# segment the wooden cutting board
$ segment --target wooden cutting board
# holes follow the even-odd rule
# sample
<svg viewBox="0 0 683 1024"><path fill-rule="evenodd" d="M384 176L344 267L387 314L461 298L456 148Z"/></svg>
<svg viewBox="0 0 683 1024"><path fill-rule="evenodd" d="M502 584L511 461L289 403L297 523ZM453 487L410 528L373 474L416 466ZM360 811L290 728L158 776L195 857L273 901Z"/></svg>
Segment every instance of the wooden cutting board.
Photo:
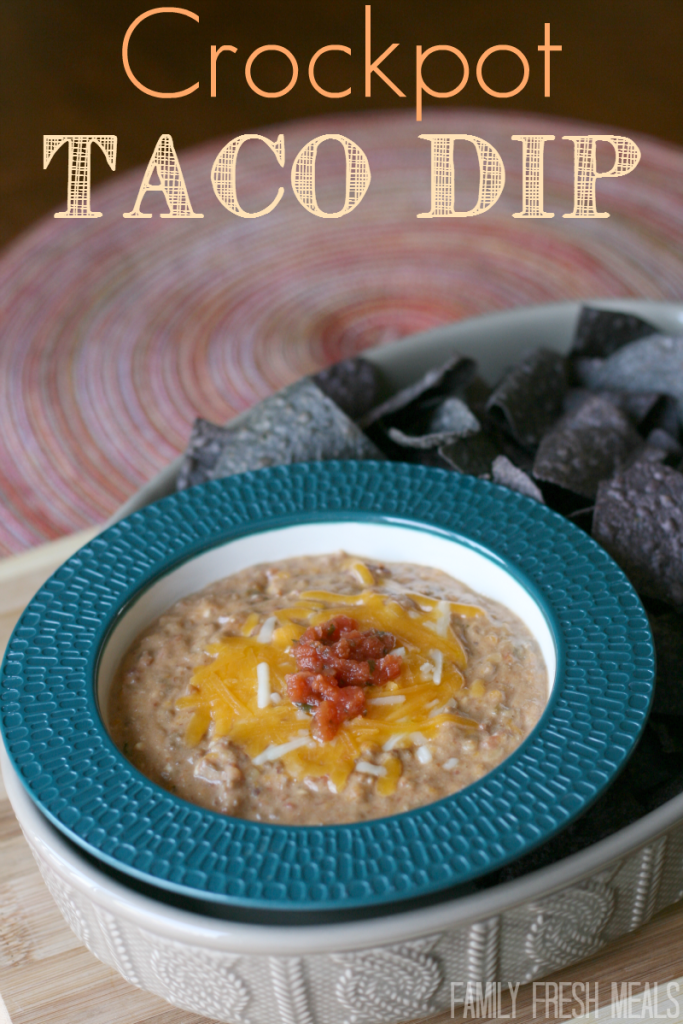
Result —
<svg viewBox="0 0 683 1024"><path fill-rule="evenodd" d="M0 779L0 1024L201 1024L207 1019L172 1007L159 998L134 988L82 946L63 920L44 885L8 801ZM600 1005L610 1004L611 983L648 982L651 986L680 978L680 1003L683 1008L683 901L659 914L647 925L577 965L550 976L552 982L599 982ZM0 562L0 647L3 651L15 623L32 594L63 561L96 532L85 531ZM546 1017L541 1009L533 1018L533 985L527 985L518 993L515 1019L523 1024ZM422 1018L420 1024L444 1024L452 1019L448 1011L429 1018ZM510 1007L503 1001L500 1015L510 1013ZM683 1016L668 1017L671 1024Z"/></svg>

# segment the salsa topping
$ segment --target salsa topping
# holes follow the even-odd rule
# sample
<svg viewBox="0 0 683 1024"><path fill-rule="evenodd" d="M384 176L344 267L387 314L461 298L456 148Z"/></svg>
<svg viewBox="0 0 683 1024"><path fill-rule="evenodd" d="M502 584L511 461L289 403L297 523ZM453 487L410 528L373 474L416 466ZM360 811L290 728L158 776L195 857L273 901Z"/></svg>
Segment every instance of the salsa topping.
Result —
<svg viewBox="0 0 683 1024"><path fill-rule="evenodd" d="M396 645L396 637L390 633L373 629L362 631L355 620L341 614L320 624L309 627L293 647L293 652L299 671L286 677L287 695L296 704L316 708L312 731L316 739L326 742L334 738L343 722L363 714L366 709L365 685L383 685L401 674L402 657L391 654Z"/></svg>
<svg viewBox="0 0 683 1024"><path fill-rule="evenodd" d="M478 729L478 722L458 709L467 659L465 648L451 624L452 615L466 623L486 616L480 608L413 592L410 588L385 590L368 568L355 559L346 569L364 588L360 591L306 590L261 615L251 610L232 635L226 635L205 650L211 660L195 669L186 694L178 698L175 709L192 711L186 734L187 746L196 747L209 732L212 744L227 741L243 751L255 766L279 760L293 779L322 779L339 794L354 770L377 776L376 790L379 796L392 794L403 771L399 751L433 744L442 726L449 722L469 734ZM372 773L357 766L369 764L372 757Z"/></svg>

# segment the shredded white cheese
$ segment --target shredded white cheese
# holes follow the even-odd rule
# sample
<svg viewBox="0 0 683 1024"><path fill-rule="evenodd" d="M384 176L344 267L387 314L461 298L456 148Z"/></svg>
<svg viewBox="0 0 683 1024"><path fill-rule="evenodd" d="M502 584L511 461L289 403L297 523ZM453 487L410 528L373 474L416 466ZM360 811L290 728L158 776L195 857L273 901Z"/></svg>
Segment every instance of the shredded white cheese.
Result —
<svg viewBox="0 0 683 1024"><path fill-rule="evenodd" d="M404 695L396 695L392 696L386 696L368 699L367 703L371 705L376 705L380 706L389 705L397 705L403 703L406 699Z"/></svg>
<svg viewBox="0 0 683 1024"><path fill-rule="evenodd" d="M438 602L437 607L438 616L436 622L429 622L424 624L429 628L435 632L438 636L447 637L451 616L450 606L449 602L443 600Z"/></svg>
<svg viewBox="0 0 683 1024"><path fill-rule="evenodd" d="M432 755L431 751L428 746L422 745L418 747L416 753L416 757L419 762L424 765L429 764L432 760Z"/></svg>
<svg viewBox="0 0 683 1024"><path fill-rule="evenodd" d="M428 739L420 732L414 732L410 734L410 738L415 745L420 746L424 745L428 743Z"/></svg>
<svg viewBox="0 0 683 1024"><path fill-rule="evenodd" d="M437 604L438 616L436 627L436 633L444 638L447 634L450 624L451 612L449 602L442 600Z"/></svg>
<svg viewBox="0 0 683 1024"><path fill-rule="evenodd" d="M267 618L261 627L257 637L257 641L262 644L269 643L272 639L273 634L277 625L277 617L273 616Z"/></svg>
<svg viewBox="0 0 683 1024"><path fill-rule="evenodd" d="M438 685L441 683L443 667L443 655L440 650L432 649L429 653L434 665L433 680L434 684Z"/></svg>
<svg viewBox="0 0 683 1024"><path fill-rule="evenodd" d="M269 666L265 661L257 664L257 704L258 708L265 708L269 706L271 696L270 675L270 670Z"/></svg>
<svg viewBox="0 0 683 1024"><path fill-rule="evenodd" d="M400 741L404 739L408 735L405 733L401 734L396 734L390 737L384 744L382 748L383 751L390 751L394 749Z"/></svg>
<svg viewBox="0 0 683 1024"><path fill-rule="evenodd" d="M398 657L405 657L406 652L404 647L398 647L391 651L390 655Z"/></svg>
<svg viewBox="0 0 683 1024"><path fill-rule="evenodd" d="M268 762L274 761L294 750L311 742L310 737L306 736L302 736L289 742L278 745L270 744L263 752L252 759L252 763L257 766Z"/></svg>
<svg viewBox="0 0 683 1024"><path fill-rule="evenodd" d="M281 701L281 695L275 691L270 694L270 702L275 705L279 704Z"/></svg>
<svg viewBox="0 0 683 1024"><path fill-rule="evenodd" d="M360 760L355 764L355 770L358 772L379 777L387 775L387 770L384 766L372 764L372 763Z"/></svg>
<svg viewBox="0 0 683 1024"><path fill-rule="evenodd" d="M444 762L443 767L446 770L452 770L456 768L459 763L459 758L453 757Z"/></svg>

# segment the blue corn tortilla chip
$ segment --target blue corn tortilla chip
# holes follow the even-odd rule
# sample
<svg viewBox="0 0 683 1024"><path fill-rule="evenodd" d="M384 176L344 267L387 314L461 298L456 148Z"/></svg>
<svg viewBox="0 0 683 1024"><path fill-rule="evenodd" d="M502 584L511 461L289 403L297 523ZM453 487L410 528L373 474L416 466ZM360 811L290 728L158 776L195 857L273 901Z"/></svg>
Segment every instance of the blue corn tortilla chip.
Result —
<svg viewBox="0 0 683 1024"><path fill-rule="evenodd" d="M664 431L676 440L683 440L683 432L679 418L677 400L669 395L662 395L659 400L643 422L639 424L639 429L646 434L651 430L658 429Z"/></svg>
<svg viewBox="0 0 683 1024"><path fill-rule="evenodd" d="M600 481L611 477L625 462L629 454L641 445L642 439L627 416L609 400L595 394L561 418L543 438L537 451L533 466L533 478L561 487L575 494L591 499L595 497Z"/></svg>
<svg viewBox="0 0 683 1024"><path fill-rule="evenodd" d="M368 413L377 403L381 388L381 374L375 365L362 357L356 357L344 360L330 366L313 375L312 379L321 390L339 406L350 419L357 420Z"/></svg>
<svg viewBox="0 0 683 1024"><path fill-rule="evenodd" d="M395 427L390 427L387 432L389 439L398 446L407 448L423 450L428 449L435 449L456 440L460 437L470 435L451 432L443 432L420 435L413 435L407 434Z"/></svg>
<svg viewBox="0 0 683 1024"><path fill-rule="evenodd" d="M359 420L359 425L365 430L382 421L386 421L386 426L395 426L402 430L407 425L412 427L420 412L431 414L434 405L442 397L460 394L472 381L476 372L476 363L471 359L456 355L440 366L429 371L415 383L401 390L373 409ZM415 428L414 433L420 432Z"/></svg>
<svg viewBox="0 0 683 1024"><path fill-rule="evenodd" d="M667 457L666 451L661 447L647 443L643 443L637 448L632 451L627 457L622 467L623 471L638 462L663 463Z"/></svg>
<svg viewBox="0 0 683 1024"><path fill-rule="evenodd" d="M475 416L482 423L486 415L486 404L493 390L482 378L477 375L471 381L462 391L461 396Z"/></svg>
<svg viewBox="0 0 683 1024"><path fill-rule="evenodd" d="M593 536L624 570L640 593L672 605L679 611L683 611L683 474L672 468L656 463L638 461L627 470L600 484L598 488L593 523Z"/></svg>
<svg viewBox="0 0 683 1024"><path fill-rule="evenodd" d="M584 306L579 314L571 355L605 358L626 344L655 333L657 329L638 317L630 314L607 311Z"/></svg>
<svg viewBox="0 0 683 1024"><path fill-rule="evenodd" d="M563 413L573 412L594 393L607 399L628 415L643 437L647 438L655 430L660 438L659 446L672 451L671 444L676 445L679 434L679 425L677 403L671 396L656 392L624 391L591 391L586 388L569 388L563 403ZM668 435L670 441L665 441L664 435Z"/></svg>
<svg viewBox="0 0 683 1024"><path fill-rule="evenodd" d="M429 427L431 432L450 433L459 436L468 436L481 430L481 425L478 419L463 400L457 397L447 397L436 406L431 416Z"/></svg>
<svg viewBox="0 0 683 1024"><path fill-rule="evenodd" d="M668 397L656 392L593 391L583 387L573 387L568 390L563 401L563 413L574 411L593 394L598 394L610 401L628 415L637 427L647 422L650 417L655 417L659 410L667 400Z"/></svg>
<svg viewBox="0 0 683 1024"><path fill-rule="evenodd" d="M498 446L485 433L481 432L466 438L461 438L442 446L438 450L438 454L446 468L462 473L490 479L492 474L492 463L500 453Z"/></svg>
<svg viewBox="0 0 683 1024"><path fill-rule="evenodd" d="M568 389L563 399L562 414L568 414L576 411L593 393L586 388L580 387L573 387Z"/></svg>
<svg viewBox="0 0 683 1024"><path fill-rule="evenodd" d="M499 450L500 454L504 455L517 467L526 473L531 475L534 459L534 455L526 448L520 445L508 434L502 430L497 430L489 424L486 431L488 437L495 443Z"/></svg>
<svg viewBox="0 0 683 1024"><path fill-rule="evenodd" d="M583 385L594 391L604 390L637 392L650 391L672 396L677 402L679 423L683 423L683 336L671 337L656 334L623 347L604 360L582 360L577 365L577 373Z"/></svg>
<svg viewBox="0 0 683 1024"><path fill-rule="evenodd" d="M399 446L421 449L436 448L462 437L466 437L476 433L482 428L479 421L461 399L454 397L449 397L440 402L430 416L427 433L419 435L404 432L397 427L389 426L387 433L390 439Z"/></svg>
<svg viewBox="0 0 683 1024"><path fill-rule="evenodd" d="M647 432L649 420L656 418L663 407L667 405L669 400L667 396L655 392L624 391L620 392L604 392L608 397L613 396L620 408L640 427Z"/></svg>
<svg viewBox="0 0 683 1024"><path fill-rule="evenodd" d="M683 448L673 436L665 430L658 428L654 428L647 436L647 443L652 446L662 449L665 453L666 457L679 458L683 455Z"/></svg>
<svg viewBox="0 0 683 1024"><path fill-rule="evenodd" d="M196 420L177 482L178 490L207 481L269 466L326 459L384 459L378 449L329 397L323 393L312 380L305 378L260 402L234 425L218 426L202 419Z"/></svg>
<svg viewBox="0 0 683 1024"><path fill-rule="evenodd" d="M639 424L649 415L663 396L656 393L650 392L603 392L607 397L612 399L631 419L634 423Z"/></svg>
<svg viewBox="0 0 683 1024"><path fill-rule="evenodd" d="M450 440L438 448L439 459L431 464L487 479L492 478L494 460L499 456L505 456L510 463L528 475L533 465L533 458L528 451L516 443L508 434L490 423L477 434Z"/></svg>
<svg viewBox="0 0 683 1024"><path fill-rule="evenodd" d="M542 436L562 412L562 404L568 386L567 361L557 353L544 349L539 349L508 371L489 397L486 409L493 422L507 430L517 443L529 449L534 449L540 441Z"/></svg>
<svg viewBox="0 0 683 1024"><path fill-rule="evenodd" d="M506 456L501 454L494 459L491 465L491 475L493 482L505 486L539 502L545 505L545 500L541 491L531 478L521 469L513 464Z"/></svg>

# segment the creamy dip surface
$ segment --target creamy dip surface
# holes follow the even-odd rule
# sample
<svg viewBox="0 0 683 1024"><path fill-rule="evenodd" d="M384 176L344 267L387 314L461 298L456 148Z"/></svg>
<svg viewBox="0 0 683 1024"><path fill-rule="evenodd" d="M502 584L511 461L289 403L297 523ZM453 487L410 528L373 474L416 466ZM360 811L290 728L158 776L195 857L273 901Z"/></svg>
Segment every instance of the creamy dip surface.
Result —
<svg viewBox="0 0 683 1024"><path fill-rule="evenodd" d="M437 569L405 563L379 563L340 552L332 555L299 557L246 569L178 602L144 631L128 652L113 684L109 709L110 732L118 747L145 776L186 800L221 813L247 819L282 824L335 824L388 816L436 801L465 787L502 762L534 728L548 699L548 677L539 646L524 624L507 608L479 595Z"/></svg>

